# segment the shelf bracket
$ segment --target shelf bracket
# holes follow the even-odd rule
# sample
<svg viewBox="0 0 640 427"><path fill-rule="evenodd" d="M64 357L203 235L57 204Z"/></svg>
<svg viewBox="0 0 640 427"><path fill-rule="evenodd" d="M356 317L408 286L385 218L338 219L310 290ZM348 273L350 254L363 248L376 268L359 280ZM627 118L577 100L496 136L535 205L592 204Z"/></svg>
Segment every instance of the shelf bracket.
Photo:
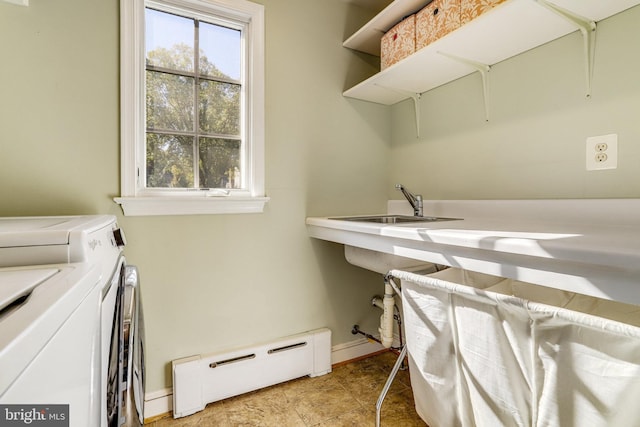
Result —
<svg viewBox="0 0 640 427"><path fill-rule="evenodd" d="M467 65L473 68L478 72L479 72L482 78L483 91L483 95L485 114L485 121L489 122L489 101L488 97L489 93L489 73L491 69L491 66L486 64L453 55L442 51L438 51L437 53L446 57L454 61L462 63Z"/></svg>
<svg viewBox="0 0 640 427"><path fill-rule="evenodd" d="M536 0L537 3L567 20L577 26L582 35L583 41L583 46L585 62L585 68L587 95L588 99L591 95L595 50L595 44L597 24L593 21L578 15L568 10L564 9L545 0Z"/></svg>
<svg viewBox="0 0 640 427"><path fill-rule="evenodd" d="M416 137L419 138L420 136L420 105L419 101L421 97L421 94L413 92L395 88L384 86L374 82L374 85L382 88L388 90L401 94L405 96L413 99L415 119L416 133Z"/></svg>
<svg viewBox="0 0 640 427"><path fill-rule="evenodd" d="M419 101L421 97L421 94L416 94L414 93L409 96L413 99L414 107L415 120L416 132L416 137L420 139L420 105Z"/></svg>

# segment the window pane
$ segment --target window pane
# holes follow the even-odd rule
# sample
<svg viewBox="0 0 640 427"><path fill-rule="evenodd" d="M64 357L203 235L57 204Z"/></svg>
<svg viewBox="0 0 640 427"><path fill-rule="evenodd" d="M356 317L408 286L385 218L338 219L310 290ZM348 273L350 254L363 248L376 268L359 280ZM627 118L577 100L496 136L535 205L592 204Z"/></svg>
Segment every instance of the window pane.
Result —
<svg viewBox="0 0 640 427"><path fill-rule="evenodd" d="M199 151L200 159L199 163L200 183L200 188L243 188L243 184L240 171L240 141L235 140L199 137Z"/></svg>
<svg viewBox="0 0 640 427"><path fill-rule="evenodd" d="M146 101L147 129L154 129L186 131L194 131L194 78L150 71L146 71Z"/></svg>
<svg viewBox="0 0 640 427"><path fill-rule="evenodd" d="M147 187L152 188L194 188L193 149L194 138L189 136L158 135L149 133L147 136L146 153L147 179Z"/></svg>
<svg viewBox="0 0 640 427"><path fill-rule="evenodd" d="M218 77L223 77L235 80L240 80L241 72L241 31L212 24L201 22L199 31L200 43L200 73Z"/></svg>
<svg viewBox="0 0 640 427"><path fill-rule="evenodd" d="M210 81L200 81L200 109L199 113L200 129L201 132L211 134L240 135L240 85Z"/></svg>
<svg viewBox="0 0 640 427"><path fill-rule="evenodd" d="M194 20L150 9L145 9L145 26L146 64L177 70L194 72Z"/></svg>

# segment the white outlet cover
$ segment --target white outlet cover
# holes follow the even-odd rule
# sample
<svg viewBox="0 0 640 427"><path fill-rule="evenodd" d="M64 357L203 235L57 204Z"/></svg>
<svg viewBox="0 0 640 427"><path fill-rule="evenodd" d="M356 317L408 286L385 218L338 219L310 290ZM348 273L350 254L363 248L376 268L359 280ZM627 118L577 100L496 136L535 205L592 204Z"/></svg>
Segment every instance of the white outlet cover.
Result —
<svg viewBox="0 0 640 427"><path fill-rule="evenodd" d="M617 169L617 164L618 152L617 147L617 134L600 135L586 138L586 170L596 170ZM606 154L606 160L597 160L603 156L598 156L599 152L596 150L596 146L601 143L605 143L607 148L602 153Z"/></svg>

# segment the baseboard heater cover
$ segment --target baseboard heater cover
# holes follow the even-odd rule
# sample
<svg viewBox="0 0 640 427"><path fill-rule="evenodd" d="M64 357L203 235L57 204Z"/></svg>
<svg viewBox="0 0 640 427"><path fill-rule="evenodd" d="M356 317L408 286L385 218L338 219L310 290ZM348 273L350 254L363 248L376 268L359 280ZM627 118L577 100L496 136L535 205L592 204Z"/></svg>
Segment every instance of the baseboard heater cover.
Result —
<svg viewBox="0 0 640 427"><path fill-rule="evenodd" d="M172 361L173 391L173 418L183 417L203 410L206 404L304 376L319 376L331 372L331 330L322 328L250 347L240 348L225 352L191 356Z"/></svg>

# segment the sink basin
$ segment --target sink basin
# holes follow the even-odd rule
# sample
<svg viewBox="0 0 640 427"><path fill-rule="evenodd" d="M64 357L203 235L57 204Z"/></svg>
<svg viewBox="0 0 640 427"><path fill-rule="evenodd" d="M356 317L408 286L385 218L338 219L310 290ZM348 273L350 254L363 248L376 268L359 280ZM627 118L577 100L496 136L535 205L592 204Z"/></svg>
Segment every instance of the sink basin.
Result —
<svg viewBox="0 0 640 427"><path fill-rule="evenodd" d="M399 269L414 272L436 272L434 264L423 261L386 253L379 252L363 248L345 245L344 250L345 257L348 262L353 265L382 274L386 274L393 269Z"/></svg>
<svg viewBox="0 0 640 427"><path fill-rule="evenodd" d="M460 220L460 218L429 217L423 217L400 215L372 215L368 216L338 217L333 217L328 219L361 222L388 224L412 223L419 222L432 222L445 221Z"/></svg>

